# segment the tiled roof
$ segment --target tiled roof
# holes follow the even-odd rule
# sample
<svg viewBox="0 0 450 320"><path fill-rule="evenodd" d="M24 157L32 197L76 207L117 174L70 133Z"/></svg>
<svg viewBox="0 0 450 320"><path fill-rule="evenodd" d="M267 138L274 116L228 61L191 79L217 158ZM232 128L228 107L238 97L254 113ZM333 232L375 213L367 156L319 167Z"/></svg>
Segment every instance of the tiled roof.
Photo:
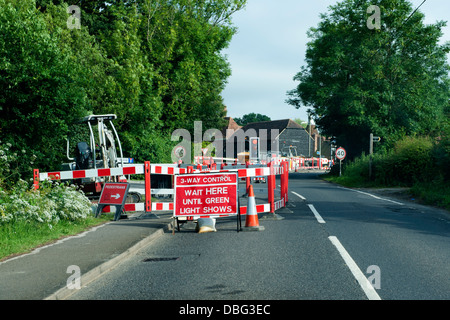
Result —
<svg viewBox="0 0 450 320"><path fill-rule="evenodd" d="M257 130L264 129L270 130L273 129L278 129L280 133L283 130L287 128L293 128L302 129L303 127L294 121L290 119L282 119L284 120L266 121L262 122L250 123L246 125L242 128L244 131L249 129L253 129Z"/></svg>

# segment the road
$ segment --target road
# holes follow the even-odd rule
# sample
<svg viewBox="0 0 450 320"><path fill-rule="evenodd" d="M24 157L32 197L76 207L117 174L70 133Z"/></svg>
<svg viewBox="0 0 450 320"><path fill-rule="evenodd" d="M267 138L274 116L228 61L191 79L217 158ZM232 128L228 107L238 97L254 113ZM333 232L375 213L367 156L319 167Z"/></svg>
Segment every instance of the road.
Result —
<svg viewBox="0 0 450 320"><path fill-rule="evenodd" d="M83 287L74 294L71 299L223 300L409 300L450 299L450 215L444 211L384 197L358 190L347 189L321 180L317 173L296 173L290 175L288 207L276 211L283 220L271 220L260 216L259 222L266 230L258 232L236 232L236 219L217 219L217 232L201 234L195 233L193 224L187 224L174 235L169 231L154 241L147 247L98 280Z"/></svg>

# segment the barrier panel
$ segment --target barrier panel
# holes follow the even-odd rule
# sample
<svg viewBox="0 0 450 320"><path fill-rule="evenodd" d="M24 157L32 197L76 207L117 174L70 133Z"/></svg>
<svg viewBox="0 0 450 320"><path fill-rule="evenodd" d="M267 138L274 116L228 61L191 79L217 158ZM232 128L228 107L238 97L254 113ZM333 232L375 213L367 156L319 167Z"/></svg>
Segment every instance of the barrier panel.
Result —
<svg viewBox="0 0 450 320"><path fill-rule="evenodd" d="M174 181L174 204L173 217L176 221L179 230L179 218L207 218L236 216L238 233L241 225L239 210L238 178L236 172L221 172L219 173L204 173L185 175L176 175Z"/></svg>
<svg viewBox="0 0 450 320"><path fill-rule="evenodd" d="M299 169L304 170L311 170L315 169L322 170L329 168L334 163L325 157L321 158L312 157L312 158L295 157L287 158L273 156L270 161L275 165L280 166L284 162L288 162L288 170L297 172ZM231 169L231 168L239 165L243 165L243 163L239 163L238 159L230 158L221 158L200 156L195 158L194 163L197 167L200 166L205 166L209 167L214 166L219 167L222 169ZM261 160L258 164L267 165L268 161ZM247 162L244 164L254 164L254 160L253 162Z"/></svg>
<svg viewBox="0 0 450 320"><path fill-rule="evenodd" d="M289 170L292 171L298 172L298 170L311 170L315 169L322 170L326 170L330 168L333 163L333 162L326 158L290 158L289 161L290 163Z"/></svg>
<svg viewBox="0 0 450 320"><path fill-rule="evenodd" d="M124 167L114 168L92 169L68 171L59 171L40 173L38 168L33 170L34 183L34 189L39 189L39 182L47 180L71 180L92 178L90 179L113 177L117 177L119 181L124 181L123 177L126 175L145 175L145 203L125 203L122 210L125 212L144 211L142 212L162 211L170 208L164 203L152 203L151 198L150 179L152 171L164 171L160 168L151 168L150 162ZM116 206L103 206L101 213L116 212ZM181 172L185 171L184 169L172 168L171 172ZM98 184L105 183L99 181L93 181L92 183ZM115 220L116 220L121 216L116 213Z"/></svg>
<svg viewBox="0 0 450 320"><path fill-rule="evenodd" d="M257 213L275 213L275 211L285 206L288 200L289 168L289 162L283 160L278 166L271 162L264 166L251 167L248 162L243 169L236 162L229 165L222 163L219 169L216 163L211 163L206 166L199 164L195 167L188 164L187 168L183 168L181 163L177 164L151 164L148 162L141 164L130 165L126 167L114 168L47 172L41 173L38 169L34 169L33 175L34 179L34 188L38 190L40 181L49 180L69 180L91 178L121 177L127 175L144 175L145 179L145 199L144 203L126 203L123 207L123 212L142 212L151 213L159 211L175 211L174 202L152 202L151 198L151 194L158 193L158 189L151 189L151 175L162 175L183 176L188 176L198 174L209 174L234 173L238 179L245 179L247 192L250 182L250 178L267 177L267 193L268 203L258 204L256 206ZM204 218L215 217L226 217L231 215L226 213L178 216L176 220L184 218L188 221L199 217ZM275 201L274 193L276 189L276 176L280 176L280 200ZM238 206L237 216L246 215L248 209L244 206ZM115 206L105 206L102 211L102 213L115 212ZM170 189L166 190L161 190L160 194L174 194L176 199L175 189Z"/></svg>

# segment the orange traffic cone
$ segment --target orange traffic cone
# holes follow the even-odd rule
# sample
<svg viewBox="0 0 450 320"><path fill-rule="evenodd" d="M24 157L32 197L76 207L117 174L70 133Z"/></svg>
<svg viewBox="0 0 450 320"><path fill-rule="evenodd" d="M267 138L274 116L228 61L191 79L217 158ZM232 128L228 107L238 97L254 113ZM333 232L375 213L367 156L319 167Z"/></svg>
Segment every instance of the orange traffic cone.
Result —
<svg viewBox="0 0 450 320"><path fill-rule="evenodd" d="M246 223L244 229L243 227L243 231L260 231L264 230L264 227L259 225L258 215L257 214L255 198L254 194L253 187L252 185L249 186L248 195L248 201L247 208Z"/></svg>

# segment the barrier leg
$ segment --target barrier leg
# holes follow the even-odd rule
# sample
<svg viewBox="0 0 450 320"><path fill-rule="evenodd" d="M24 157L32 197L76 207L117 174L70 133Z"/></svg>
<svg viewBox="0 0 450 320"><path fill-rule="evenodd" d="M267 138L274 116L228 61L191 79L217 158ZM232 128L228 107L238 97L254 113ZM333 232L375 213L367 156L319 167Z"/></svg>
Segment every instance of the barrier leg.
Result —
<svg viewBox="0 0 450 320"><path fill-rule="evenodd" d="M153 213L151 213L152 209L151 196L151 165L149 161L148 160L145 164L144 170L145 176L145 211L146 213L150 213L151 218L153 218L160 219L158 218L160 217Z"/></svg>
<svg viewBox="0 0 450 320"><path fill-rule="evenodd" d="M289 169L288 164L286 161L283 168L284 170L282 174L282 194L284 201L285 208L288 201L288 183Z"/></svg>
<svg viewBox="0 0 450 320"><path fill-rule="evenodd" d="M246 179L246 193L248 196L250 185L250 179L252 178L248 177ZM249 162L246 162L246 168L250 167L249 166Z"/></svg>
<svg viewBox="0 0 450 320"><path fill-rule="evenodd" d="M39 169L34 169L33 172L33 184L34 190L38 190L39 188Z"/></svg>
<svg viewBox="0 0 450 320"><path fill-rule="evenodd" d="M270 213L274 213L275 212L274 207L274 191L273 184L275 176L273 174L273 170L272 163L271 161L268 165L268 166L270 169L270 175L267 177L268 181L267 185L268 191L268 199L270 206Z"/></svg>
<svg viewBox="0 0 450 320"><path fill-rule="evenodd" d="M145 176L145 212L147 213L151 212L152 208L151 199L151 177L150 172L151 166L149 161L148 160L145 164L144 170Z"/></svg>
<svg viewBox="0 0 450 320"><path fill-rule="evenodd" d="M275 213L275 205L274 192L276 184L276 176L274 173L273 163L272 162L267 165L270 167L270 174L268 177L268 181L267 185L268 191L268 199L270 206L270 212L262 217L262 219L267 220L282 220L285 218ZM281 196L283 199L283 175L281 175Z"/></svg>
<svg viewBox="0 0 450 320"><path fill-rule="evenodd" d="M286 202L285 197L286 199L285 189L286 191L285 179L286 181L286 176L285 174L287 169L286 162L283 162L281 166L282 170L283 170L280 176L281 196L281 197L284 201L284 203Z"/></svg>
<svg viewBox="0 0 450 320"><path fill-rule="evenodd" d="M286 196L285 204L286 206L286 204L289 200L289 171L286 172L285 182L284 180L286 190L285 188L284 192L285 190L285 198Z"/></svg>

